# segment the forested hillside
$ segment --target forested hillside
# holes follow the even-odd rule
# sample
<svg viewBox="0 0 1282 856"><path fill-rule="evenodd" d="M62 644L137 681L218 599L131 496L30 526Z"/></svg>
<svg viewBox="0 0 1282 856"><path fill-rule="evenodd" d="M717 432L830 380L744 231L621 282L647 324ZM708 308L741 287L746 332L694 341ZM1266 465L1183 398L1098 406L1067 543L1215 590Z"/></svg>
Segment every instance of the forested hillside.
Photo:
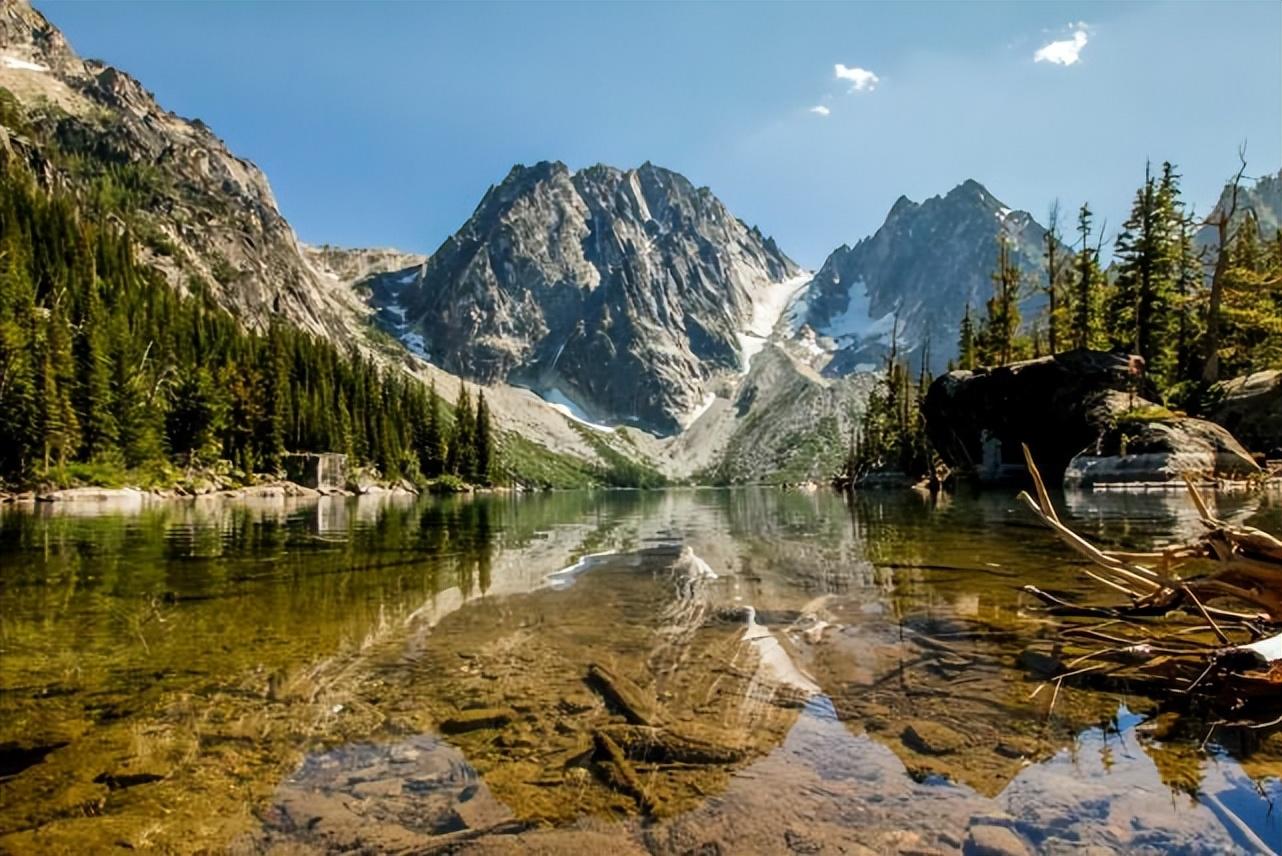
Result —
<svg viewBox="0 0 1282 856"><path fill-rule="evenodd" d="M174 480L177 467L196 467L227 459L244 474L277 471L284 451L346 451L355 461L375 466L387 478L436 477L447 471L474 483L488 483L495 456L493 433L482 393L474 411L468 396L458 402L463 419L451 419L435 395L419 382L280 322L253 333L213 302L199 277L191 277L188 296L175 292L158 272L138 262L131 225L127 172L108 173L92 181L80 196L67 189L42 190L27 167L11 153L0 159L0 434L0 479L9 483L100 481L130 477L148 484ZM5 125L17 122L11 101Z"/></svg>

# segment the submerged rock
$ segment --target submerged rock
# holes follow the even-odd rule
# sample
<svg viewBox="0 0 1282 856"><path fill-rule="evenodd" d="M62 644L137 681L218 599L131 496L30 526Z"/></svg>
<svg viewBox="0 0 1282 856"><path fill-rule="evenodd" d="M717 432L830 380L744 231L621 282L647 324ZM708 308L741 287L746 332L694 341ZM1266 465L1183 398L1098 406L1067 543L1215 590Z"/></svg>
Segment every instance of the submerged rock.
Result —
<svg viewBox="0 0 1282 856"><path fill-rule="evenodd" d="M1000 367L951 372L934 380L923 403L927 430L933 447L954 471L972 474L984 483L1024 479L1024 465L1021 444L1028 444L1047 481L1056 481L1076 454L1096 443L1102 433L1122 414L1157 398L1155 387L1132 371L1133 359L1125 355L1080 349Z"/></svg>
<svg viewBox="0 0 1282 856"><path fill-rule="evenodd" d="M1260 469L1248 452L1222 426L1199 419L1175 417L1170 419L1139 423L1125 422L1106 431L1097 445L1074 457L1066 469L1063 483L1069 487L1089 487L1101 484L1161 483L1180 479L1186 475L1199 479L1243 479L1259 473Z"/></svg>
<svg viewBox="0 0 1282 856"><path fill-rule="evenodd" d="M961 734L946 726L926 720L914 720L905 727L902 737L906 745L917 751L933 755L949 754L958 751L966 745L966 739Z"/></svg>
<svg viewBox="0 0 1282 856"><path fill-rule="evenodd" d="M1206 418L1228 430L1249 450L1275 457L1282 456L1282 370L1271 370L1258 372L1219 383L1210 389L1211 406L1207 409Z"/></svg>
<svg viewBox="0 0 1282 856"><path fill-rule="evenodd" d="M440 730L446 734L457 734L482 729L492 729L504 727L515 718L515 713L510 708L481 708L461 712L455 716L441 721Z"/></svg>
<svg viewBox="0 0 1282 856"><path fill-rule="evenodd" d="M996 825L977 825L970 828L962 853L966 856L1028 856L1031 851L1022 839L1008 827Z"/></svg>

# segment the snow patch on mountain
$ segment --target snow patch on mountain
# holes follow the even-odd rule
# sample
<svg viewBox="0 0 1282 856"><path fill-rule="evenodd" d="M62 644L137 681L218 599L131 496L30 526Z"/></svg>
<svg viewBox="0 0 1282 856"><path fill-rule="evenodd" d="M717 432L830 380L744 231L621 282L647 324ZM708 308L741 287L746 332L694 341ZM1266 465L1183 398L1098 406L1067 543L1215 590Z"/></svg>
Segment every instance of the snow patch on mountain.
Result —
<svg viewBox="0 0 1282 856"><path fill-rule="evenodd" d="M593 430L605 433L614 433L617 427L593 421L582 408L558 388L553 387L543 392L540 396L550 407L573 421Z"/></svg>
<svg viewBox="0 0 1282 856"><path fill-rule="evenodd" d="M769 282L749 293L752 304L752 314L746 329L737 334L741 355L741 374L747 374L752 358L761 351L790 307L814 275L808 271L802 271L798 275L774 282Z"/></svg>

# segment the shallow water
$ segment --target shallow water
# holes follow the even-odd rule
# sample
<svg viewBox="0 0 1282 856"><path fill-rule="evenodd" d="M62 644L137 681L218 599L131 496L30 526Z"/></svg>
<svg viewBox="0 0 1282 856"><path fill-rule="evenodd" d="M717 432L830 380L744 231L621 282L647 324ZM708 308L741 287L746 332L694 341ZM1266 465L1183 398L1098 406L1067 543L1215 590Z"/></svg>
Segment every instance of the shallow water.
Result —
<svg viewBox="0 0 1282 856"><path fill-rule="evenodd" d="M60 507L0 510L0 851L22 853L150 849L173 852L585 851L607 846L620 852L953 852L972 838L1045 852L1282 852L1282 821L1272 807L1282 794L1282 734L1220 726L1120 691L1076 687L1040 692L1024 649L1047 631L1019 586L1085 594L1078 564L1006 494L928 500L908 492L858 496L743 488L408 500L372 499L164 504L137 511L73 514ZM1075 527L1114 546L1140 547L1194 536L1198 521L1180 494L1077 495L1057 498ZM1221 496L1219 515L1282 531L1282 508L1268 495ZM647 725L630 725L593 665L632 688ZM601 744L606 737L630 757L616 770Z"/></svg>

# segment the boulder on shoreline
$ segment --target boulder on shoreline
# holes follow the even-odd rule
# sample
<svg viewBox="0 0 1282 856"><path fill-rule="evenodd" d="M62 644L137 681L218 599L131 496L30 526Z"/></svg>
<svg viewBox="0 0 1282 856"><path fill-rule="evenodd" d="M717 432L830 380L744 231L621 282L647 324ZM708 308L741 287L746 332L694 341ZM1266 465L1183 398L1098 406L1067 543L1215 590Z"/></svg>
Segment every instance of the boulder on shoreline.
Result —
<svg viewBox="0 0 1282 856"><path fill-rule="evenodd" d="M1205 415L1207 419L1225 428L1249 450L1267 455L1271 458L1282 457L1282 370L1268 370L1220 382L1211 388L1209 396L1210 404Z"/></svg>
<svg viewBox="0 0 1282 856"><path fill-rule="evenodd" d="M1171 482L1188 475L1198 480L1241 480L1257 475L1261 470L1248 452L1221 426L1205 420L1183 417L1174 417L1146 422L1124 422L1104 432L1098 442L1074 457L1065 470L1064 486L1086 488L1101 484L1131 484Z"/></svg>
<svg viewBox="0 0 1282 856"><path fill-rule="evenodd" d="M923 409L929 441L947 465L956 472L973 474L982 484L1024 480L1025 474L1021 444L1027 443L1048 481L1057 481L1075 455L1096 442L1121 414L1158 398L1154 386L1135 372L1134 358L1121 354L1080 349L1006 366L951 372L936 379L928 390Z"/></svg>
<svg viewBox="0 0 1282 856"><path fill-rule="evenodd" d="M36 501L48 503L63 502L106 504L127 507L140 506L145 502L152 498L148 493L136 488L77 487L47 491L37 494Z"/></svg>

